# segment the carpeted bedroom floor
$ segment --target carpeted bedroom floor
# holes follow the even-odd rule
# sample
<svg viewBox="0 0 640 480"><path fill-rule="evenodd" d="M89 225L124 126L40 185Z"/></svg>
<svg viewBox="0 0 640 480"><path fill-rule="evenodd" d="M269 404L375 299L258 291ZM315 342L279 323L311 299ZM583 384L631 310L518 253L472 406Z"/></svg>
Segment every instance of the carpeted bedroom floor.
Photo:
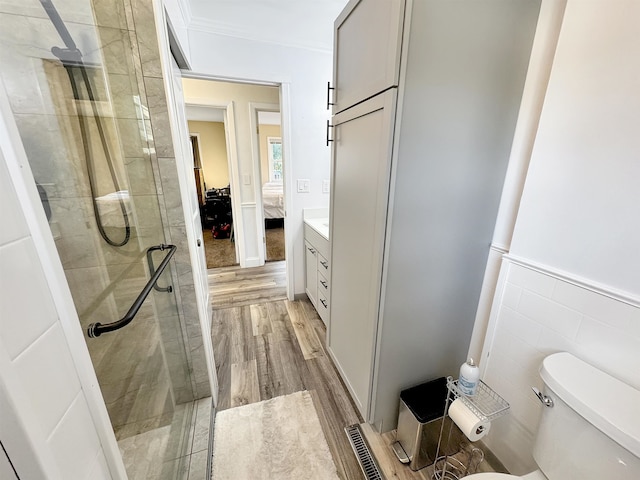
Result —
<svg viewBox="0 0 640 480"><path fill-rule="evenodd" d="M224 239L214 239L211 230L205 229L203 234L207 264L208 269L238 265L235 254L235 243L228 238ZM265 230L266 236L267 254L266 261L280 261L285 259L284 240L284 227L277 228L268 228Z"/></svg>

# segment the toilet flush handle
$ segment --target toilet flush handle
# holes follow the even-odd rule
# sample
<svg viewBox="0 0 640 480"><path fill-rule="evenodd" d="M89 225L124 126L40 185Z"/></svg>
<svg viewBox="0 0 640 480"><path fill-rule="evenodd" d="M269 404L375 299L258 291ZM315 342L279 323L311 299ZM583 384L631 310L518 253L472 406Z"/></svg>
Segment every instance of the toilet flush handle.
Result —
<svg viewBox="0 0 640 480"><path fill-rule="evenodd" d="M544 406L549 407L553 407L554 403L552 398L543 394L540 390L535 387L531 387L533 391L538 398Z"/></svg>

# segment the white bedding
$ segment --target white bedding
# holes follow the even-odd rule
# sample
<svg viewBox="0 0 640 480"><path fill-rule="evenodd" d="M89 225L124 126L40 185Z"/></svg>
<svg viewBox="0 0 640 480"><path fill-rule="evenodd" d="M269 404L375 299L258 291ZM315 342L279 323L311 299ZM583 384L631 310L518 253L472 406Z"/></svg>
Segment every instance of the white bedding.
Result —
<svg viewBox="0 0 640 480"><path fill-rule="evenodd" d="M268 182L263 185L262 190L263 198L264 217L269 219L278 218L284 218L283 182Z"/></svg>
<svg viewBox="0 0 640 480"><path fill-rule="evenodd" d="M131 215L132 211L131 199L127 190L120 190L122 191L113 192L96 198L97 209L100 216L102 225L105 227L113 227L124 228L125 224L120 201L123 202L125 209L127 215Z"/></svg>

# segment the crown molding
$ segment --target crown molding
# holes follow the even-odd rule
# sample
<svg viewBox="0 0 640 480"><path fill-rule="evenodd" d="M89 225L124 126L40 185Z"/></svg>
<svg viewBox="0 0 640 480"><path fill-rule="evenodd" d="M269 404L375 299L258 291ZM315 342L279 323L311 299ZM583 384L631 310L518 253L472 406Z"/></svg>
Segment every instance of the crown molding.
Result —
<svg viewBox="0 0 640 480"><path fill-rule="evenodd" d="M332 54L332 46L328 46L323 42L304 41L294 42L281 41L277 39L267 39L256 35L254 31L236 28L226 23L212 20L200 17L192 17L188 24L188 29L193 31L243 39L246 40L298 49L308 50L320 53L328 54Z"/></svg>

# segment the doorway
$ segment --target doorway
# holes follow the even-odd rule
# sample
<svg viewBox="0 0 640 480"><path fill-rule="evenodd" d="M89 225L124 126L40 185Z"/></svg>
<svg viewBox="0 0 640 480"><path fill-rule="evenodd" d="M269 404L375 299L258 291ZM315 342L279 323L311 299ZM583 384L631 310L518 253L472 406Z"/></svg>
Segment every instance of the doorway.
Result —
<svg viewBox="0 0 640 480"><path fill-rule="evenodd" d="M284 221L285 215L284 192L284 169L282 149L282 140L281 117L278 105L266 105L260 106L252 105L252 113L257 116L257 127L256 131L258 147L258 156L260 160L260 175L262 210L264 219L265 257L266 262L284 261L286 257L285 252L285 238Z"/></svg>
<svg viewBox="0 0 640 480"><path fill-rule="evenodd" d="M232 236L237 255L237 261L242 268L262 266L267 261L282 261L286 259L285 208L287 135L280 119L280 87L275 85L260 85L204 79L184 78L183 83L186 105L202 108L225 108L225 126L233 224Z"/></svg>
<svg viewBox="0 0 640 480"><path fill-rule="evenodd" d="M189 131L194 157L194 179L200 207L207 269L226 267L238 265L237 246L235 240L229 160L227 149L227 133L225 121L225 109L191 105L187 105L186 109Z"/></svg>

